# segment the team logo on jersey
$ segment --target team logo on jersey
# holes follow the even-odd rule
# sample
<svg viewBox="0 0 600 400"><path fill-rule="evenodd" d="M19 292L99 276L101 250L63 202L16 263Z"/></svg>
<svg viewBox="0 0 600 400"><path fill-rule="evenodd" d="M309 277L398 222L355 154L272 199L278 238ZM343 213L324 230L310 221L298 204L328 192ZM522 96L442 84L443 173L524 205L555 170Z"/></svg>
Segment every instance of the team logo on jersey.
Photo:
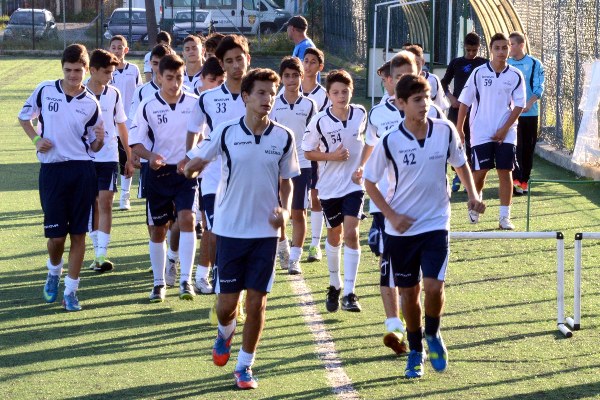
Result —
<svg viewBox="0 0 600 400"><path fill-rule="evenodd" d="M281 156L282 154L281 150L276 147L275 145L271 145L271 149L265 149L265 153L268 154L276 155Z"/></svg>
<svg viewBox="0 0 600 400"><path fill-rule="evenodd" d="M234 142L234 146L241 145L245 145L250 144L251 146L252 142L253 141L242 141L240 142Z"/></svg>

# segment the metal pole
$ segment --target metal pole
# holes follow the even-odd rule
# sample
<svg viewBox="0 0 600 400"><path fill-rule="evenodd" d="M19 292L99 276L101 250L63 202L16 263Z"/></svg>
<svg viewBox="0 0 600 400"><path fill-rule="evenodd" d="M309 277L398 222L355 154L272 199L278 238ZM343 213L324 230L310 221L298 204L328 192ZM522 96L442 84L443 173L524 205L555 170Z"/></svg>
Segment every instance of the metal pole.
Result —
<svg viewBox="0 0 600 400"><path fill-rule="evenodd" d="M447 43L447 49L446 64L449 65L451 60L452 54L451 55L452 39L452 22L453 2L449 0L448 5L448 28L450 31L448 32Z"/></svg>
<svg viewBox="0 0 600 400"><path fill-rule="evenodd" d="M63 23L63 50L66 49L66 0L62 0L63 12L62 11Z"/></svg>
<svg viewBox="0 0 600 400"><path fill-rule="evenodd" d="M557 239L557 308L557 326L559 330L564 336L568 338L572 337L572 332L564 325L564 236L559 231L556 235Z"/></svg>
<svg viewBox="0 0 600 400"><path fill-rule="evenodd" d="M376 45L377 23L378 4L375 4L374 7L373 39L373 43L370 68L371 78L372 83L371 86L371 107L375 106L374 105L374 97L375 77L375 73L374 75L375 70L374 66L375 62L374 58L375 54Z"/></svg>
<svg viewBox="0 0 600 400"><path fill-rule="evenodd" d="M34 14L35 4L35 0L32 0L31 3L32 27L32 49L35 50L35 27Z"/></svg>
<svg viewBox="0 0 600 400"><path fill-rule="evenodd" d="M389 55L389 41L390 31L391 11L391 7L387 7L387 13L386 34L386 42L384 54L385 54L384 60L384 64L388 59Z"/></svg>
<svg viewBox="0 0 600 400"><path fill-rule="evenodd" d="M132 39L132 0L128 0L129 4L129 19L128 23L129 23L128 42L131 47Z"/></svg>

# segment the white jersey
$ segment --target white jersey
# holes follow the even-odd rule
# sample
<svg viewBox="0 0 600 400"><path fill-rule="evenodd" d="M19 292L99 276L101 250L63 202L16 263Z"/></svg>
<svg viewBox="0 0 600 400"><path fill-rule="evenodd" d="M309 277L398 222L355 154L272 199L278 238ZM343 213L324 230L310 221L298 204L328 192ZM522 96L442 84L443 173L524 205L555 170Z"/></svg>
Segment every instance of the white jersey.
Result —
<svg viewBox="0 0 600 400"><path fill-rule="evenodd" d="M122 96L116 87L107 84L99 97L90 91L91 94L96 97L100 104L105 133L104 145L100 151L96 153L94 162L119 162L118 143L118 130L116 126L117 123L124 123L128 120L124 110Z"/></svg>
<svg viewBox="0 0 600 400"><path fill-rule="evenodd" d="M437 75L424 71L423 75L427 80L431 88L430 97L433 103L437 106L443 111L444 111L450 108L450 103L446 96L439 78Z"/></svg>
<svg viewBox="0 0 600 400"><path fill-rule="evenodd" d="M37 133L42 137L51 141L53 147L45 153L37 152L38 160L42 163L52 163L76 160L91 160L95 157L89 145L96 140L94 128L102 122L102 115L99 104L95 97L86 89L74 97L65 94L62 88L60 80L41 82L26 101L18 116L19 120L28 121L38 118Z"/></svg>
<svg viewBox="0 0 600 400"><path fill-rule="evenodd" d="M131 103L137 87L142 85L143 81L139 70L136 65L126 62L124 68L114 70L113 77L111 84L118 89L122 97L122 103L128 107L130 107ZM127 112L130 110L127 107Z"/></svg>
<svg viewBox="0 0 600 400"><path fill-rule="evenodd" d="M363 135L367 120L367 113L363 106L350 103L347 121L341 121L332 114L331 107L315 115L311 120L303 137L302 150L307 151L316 150L327 153L333 152L342 144L344 148L348 149L350 155L348 161L319 161L319 179L316 186L319 192L319 199L325 199L340 198L352 192L363 190L363 186L354 183L351 178L359 165L363 146Z"/></svg>
<svg viewBox="0 0 600 400"><path fill-rule="evenodd" d="M391 95L386 91L382 97L379 103L380 104L384 104L391 99L392 101L393 99L393 95Z"/></svg>
<svg viewBox="0 0 600 400"><path fill-rule="evenodd" d="M326 89L321 84L317 84L317 85L313 90L309 92L305 92L301 87L300 89L305 96L315 101L317 105L319 112L324 110L331 105L331 103L327 95Z"/></svg>
<svg viewBox="0 0 600 400"><path fill-rule="evenodd" d="M298 97L295 103L291 104L287 102L283 94L276 98L275 103L271 112L270 117L273 121L277 122L291 130L294 135L300 168L311 168L311 161L305 158L304 153L301 149L302 139L307 126L311 119L316 113L316 103L312 100L303 96Z"/></svg>
<svg viewBox="0 0 600 400"><path fill-rule="evenodd" d="M187 126L198 98L193 94L183 92L176 104L169 104L161 97L160 92L156 92L154 96L145 100L140 106L133 121L130 136L130 145L151 143L149 150L163 156L167 165L175 165L186 157Z"/></svg>
<svg viewBox="0 0 600 400"><path fill-rule="evenodd" d="M471 107L469 124L471 133L470 145L475 146L490 142L498 129L506 122L514 107L526 107L526 92L522 73L516 68L509 65L500 73L495 73L489 61L487 63L478 67L472 72L459 97L459 102ZM504 141L505 143L516 144L517 134L516 135L517 120L514 121Z"/></svg>
<svg viewBox="0 0 600 400"><path fill-rule="evenodd" d="M153 96L156 92L160 90L160 88L153 80L137 88L134 93L128 112L128 116L130 120L133 120L137 112L137 110L142 101Z"/></svg>
<svg viewBox="0 0 600 400"><path fill-rule="evenodd" d="M240 118L220 124L196 147L187 153L190 158L198 157L207 160L221 159L219 166L222 171L215 199L214 225L212 231L217 235L236 238L250 238L279 237L278 229L274 229L267 221L279 203L279 179L290 179L300 174L293 133L281 125L271 121L262 135L256 135L245 125L244 116Z"/></svg>
<svg viewBox="0 0 600 400"><path fill-rule="evenodd" d="M462 167L466 162L466 156L457 132L452 123L446 120L428 119L427 134L424 140L420 141L401 123L400 128L389 133L377 144L365 167L364 178L372 182L377 182L386 171L390 182L390 187L387 193L382 193L390 206L396 213L407 215L415 219L414 224L402 234L393 228L386 218L385 225L385 233L396 236L411 236L436 230L450 230L450 191L446 175L446 161L455 167Z"/></svg>
<svg viewBox="0 0 600 400"><path fill-rule="evenodd" d="M202 86L202 82L200 78L201 78L202 68L194 75L189 75L186 68L184 75L184 80L183 85L186 91L190 92L190 93L194 92L195 89L200 87Z"/></svg>
<svg viewBox="0 0 600 400"><path fill-rule="evenodd" d="M202 133L207 134L213 131L215 127L224 122L239 118L245 115L246 110L241 94L234 94L229 91L225 83L213 89L202 92L196 104L192 118L190 118L187 128L188 132ZM201 190L203 195L216 193L220 178L221 171L219 158L209 164L202 173Z"/></svg>

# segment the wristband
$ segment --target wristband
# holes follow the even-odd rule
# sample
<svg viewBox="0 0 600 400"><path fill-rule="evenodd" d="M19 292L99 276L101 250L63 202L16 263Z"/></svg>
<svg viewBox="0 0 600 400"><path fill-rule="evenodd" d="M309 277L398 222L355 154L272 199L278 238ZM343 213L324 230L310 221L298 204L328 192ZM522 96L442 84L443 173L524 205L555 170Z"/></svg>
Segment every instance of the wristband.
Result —
<svg viewBox="0 0 600 400"><path fill-rule="evenodd" d="M42 139L42 137L38 135L32 139L33 144L36 145L37 145L37 142Z"/></svg>

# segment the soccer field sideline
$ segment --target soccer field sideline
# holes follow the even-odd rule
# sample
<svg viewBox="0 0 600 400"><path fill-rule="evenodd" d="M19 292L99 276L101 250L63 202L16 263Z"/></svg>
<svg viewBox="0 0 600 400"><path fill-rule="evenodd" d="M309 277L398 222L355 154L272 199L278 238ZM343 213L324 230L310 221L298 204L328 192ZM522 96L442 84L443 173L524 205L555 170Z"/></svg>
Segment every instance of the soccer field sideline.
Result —
<svg viewBox="0 0 600 400"><path fill-rule="evenodd" d="M23 73L10 60L0 59L0 65L10 79L0 86L3 112L0 116L3 146L2 169L7 179L3 188L2 237L6 250L0 262L0 282L8 285L0 305L0 373L7 378L0 385L13 398L68 398L192 398L198 395L237 398L314 398L332 395L321 362L314 358L315 352L309 330L295 304L303 302L290 294L287 279L281 277L269 302L265 337L259 348L256 372L262 387L249 395L234 391L230 371L210 366L208 353L215 328L206 327L207 297L202 297L192 304L182 304L171 295L164 307L151 308L144 302L150 279L143 272L148 261L144 251L147 241L143 227L141 202L135 203L132 213L115 213L117 233L136 232L130 240L115 239L111 249L118 264L116 273L98 276L87 274L82 281L82 304L90 308L79 315L65 315L55 306L45 306L41 300L42 266L45 252L40 226L40 211L36 195L37 163L32 150L16 123L16 114L37 81L60 72L56 60L20 60L32 67ZM594 397L600 387L596 376L598 324L594 320L600 294L592 277L598 277L597 245L589 241L584 249L584 329L571 340L563 340L554 333L555 298L553 249L551 245L486 243L468 248L454 243L448 292L448 312L443 324L452 360L449 372L440 376L429 369L423 382L410 384L400 378L405 361L391 356L381 343L382 311L378 296L376 260L364 246L358 288L365 311L358 316L325 313L320 293L325 284L325 263L307 264L304 276L343 365L360 397L369 398L418 397L509 398L517 393L528 398ZM565 187L549 196L534 195L533 230L564 230L569 253L575 230L591 231L598 226L598 197L592 191ZM180 380L189 372L187 366L156 374L157 359L151 339L133 344L119 332L131 331L132 337L153 337L191 364L206 368L193 376L209 379ZM152 316L169 316L161 329L127 328L127 318L142 315L149 324ZM495 184L493 180L485 195L491 205L479 229L493 229L496 222ZM453 229L471 230L465 219L463 202L453 204ZM99 379L77 378L78 395L61 382L71 369ZM565 173L540 161L538 174L555 179ZM524 229L524 200L514 199L517 228ZM196 340L189 355L189 346L177 342L179 331ZM493 283L513 284L525 291L514 293ZM78 349L70 351L62 336L74 338ZM297 350L285 342L284 336L298 340ZM115 337L125 346L108 351ZM123 375L123 382L119 383L110 365ZM289 318L302 324L294 327L282 322ZM142 363L145 374L137 374L135 366ZM514 264L520 266L520 271L503 271ZM557 358L555 354L573 354L578 356ZM55 336L39 336L43 329ZM175 364L168 358L162 361L171 367ZM76 360L102 360L101 364ZM114 338L107 327L116 327ZM478 268L468 271L475 260ZM183 317L193 317L190 324ZM22 335L32 331L32 338Z"/></svg>

